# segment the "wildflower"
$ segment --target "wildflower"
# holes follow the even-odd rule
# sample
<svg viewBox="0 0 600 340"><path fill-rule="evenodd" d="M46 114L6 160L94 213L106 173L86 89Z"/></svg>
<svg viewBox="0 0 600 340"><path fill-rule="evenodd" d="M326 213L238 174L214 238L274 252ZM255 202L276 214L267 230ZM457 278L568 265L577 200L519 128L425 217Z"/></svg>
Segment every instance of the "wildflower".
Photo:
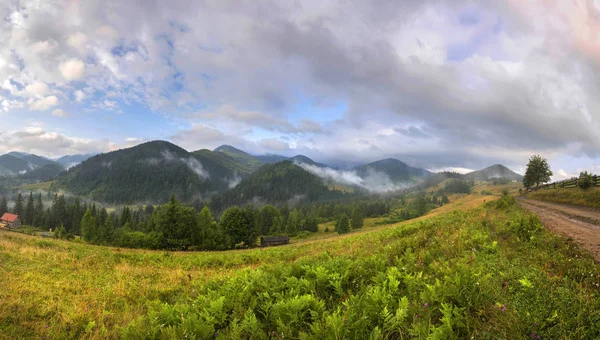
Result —
<svg viewBox="0 0 600 340"><path fill-rule="evenodd" d="M536 339L541 339L541 336L539 335L537 335Z"/></svg>
<svg viewBox="0 0 600 340"><path fill-rule="evenodd" d="M425 303L424 306L424 308L428 308L429 304L427 303Z"/></svg>

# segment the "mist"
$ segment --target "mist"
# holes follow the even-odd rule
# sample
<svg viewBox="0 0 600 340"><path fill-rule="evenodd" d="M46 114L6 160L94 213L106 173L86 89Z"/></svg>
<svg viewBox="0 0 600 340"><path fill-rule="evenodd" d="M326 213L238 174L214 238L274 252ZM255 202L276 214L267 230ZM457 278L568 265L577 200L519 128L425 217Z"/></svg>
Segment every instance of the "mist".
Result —
<svg viewBox="0 0 600 340"><path fill-rule="evenodd" d="M359 187L373 193L383 193L403 190L412 187L415 183L394 183L387 174L369 168L365 177L359 176L355 170L337 170L330 168L322 168L317 166L304 163L295 163L295 164L325 180L332 181L337 183Z"/></svg>

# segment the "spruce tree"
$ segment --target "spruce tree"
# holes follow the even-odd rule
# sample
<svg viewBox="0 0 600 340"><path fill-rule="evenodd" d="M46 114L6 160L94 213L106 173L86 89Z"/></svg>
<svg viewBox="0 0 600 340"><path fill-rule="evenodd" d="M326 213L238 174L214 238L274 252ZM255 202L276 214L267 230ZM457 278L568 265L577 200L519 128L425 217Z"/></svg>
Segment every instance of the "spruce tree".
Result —
<svg viewBox="0 0 600 340"><path fill-rule="evenodd" d="M351 221L352 230L353 229L355 229L362 228L364 224L364 219L362 209L359 207L355 207L352 212Z"/></svg>
<svg viewBox="0 0 600 340"><path fill-rule="evenodd" d="M21 216L23 215L24 211L24 207L23 198L21 194L22 193L19 193L13 209L14 214Z"/></svg>
<svg viewBox="0 0 600 340"><path fill-rule="evenodd" d="M90 209L87 209L82 219L81 224L81 229L82 237L86 242L91 243L95 243L97 238L97 227L96 218L92 216Z"/></svg>
<svg viewBox="0 0 600 340"><path fill-rule="evenodd" d="M340 214L336 222L336 224L335 228L337 233L340 234L344 234L349 232L350 230L350 226L348 217L345 213L341 213L343 214Z"/></svg>
<svg viewBox="0 0 600 340"><path fill-rule="evenodd" d="M25 209L24 215L22 219L24 224L31 225L33 224L33 220L35 215L34 204L34 197L32 192L30 192Z"/></svg>
<svg viewBox="0 0 600 340"><path fill-rule="evenodd" d="M4 213L8 212L8 205L6 197L3 196L0 200L0 215L1 217Z"/></svg>

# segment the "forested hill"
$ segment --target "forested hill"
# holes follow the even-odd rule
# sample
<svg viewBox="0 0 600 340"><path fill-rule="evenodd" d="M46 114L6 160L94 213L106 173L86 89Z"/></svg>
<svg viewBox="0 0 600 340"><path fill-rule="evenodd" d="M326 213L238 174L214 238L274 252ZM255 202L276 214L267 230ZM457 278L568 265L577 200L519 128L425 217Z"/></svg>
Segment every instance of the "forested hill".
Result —
<svg viewBox="0 0 600 340"><path fill-rule="evenodd" d="M424 169L416 168L410 166L396 159L389 158L355 168L359 176L363 178L368 177L372 172L386 174L392 181L397 182L409 181L416 178L425 177L431 175L431 172Z"/></svg>
<svg viewBox="0 0 600 340"><path fill-rule="evenodd" d="M236 183L236 175L234 171L204 155L193 154L173 144L163 141L153 141L130 148L97 155L70 169L57 180L56 186L73 194L84 196L103 202L118 203L150 202L155 203L166 202L172 194L185 201L189 201L196 197L204 198L225 190Z"/></svg>
<svg viewBox="0 0 600 340"><path fill-rule="evenodd" d="M508 168L500 164L496 164L481 170L474 171L465 175L465 179L472 180L481 180L485 181L496 178L505 178L510 180L519 181L523 181L523 176L519 174L514 172Z"/></svg>
<svg viewBox="0 0 600 340"><path fill-rule="evenodd" d="M235 205L241 206L250 203L267 203L274 204L293 203L305 201L316 201L322 199L335 198L344 195L340 192L336 191L330 191L321 178L307 171L296 165L291 161L284 161L277 163L264 165L248 177L242 180L241 183L234 188L220 195L213 197L211 204L211 209L218 212Z"/></svg>

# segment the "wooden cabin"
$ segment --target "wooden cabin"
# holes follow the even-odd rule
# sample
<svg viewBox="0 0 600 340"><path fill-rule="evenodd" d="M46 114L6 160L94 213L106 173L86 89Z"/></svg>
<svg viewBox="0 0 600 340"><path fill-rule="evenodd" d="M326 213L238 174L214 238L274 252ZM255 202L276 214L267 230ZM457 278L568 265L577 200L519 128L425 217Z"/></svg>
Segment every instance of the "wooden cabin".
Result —
<svg viewBox="0 0 600 340"><path fill-rule="evenodd" d="M263 236L265 237L261 237L261 247L272 246L282 245L289 244L290 238L287 236Z"/></svg>
<svg viewBox="0 0 600 340"><path fill-rule="evenodd" d="M18 215L9 213L4 213L0 219L0 225L1 225L9 229L13 229L18 228L21 226L21 221Z"/></svg>

